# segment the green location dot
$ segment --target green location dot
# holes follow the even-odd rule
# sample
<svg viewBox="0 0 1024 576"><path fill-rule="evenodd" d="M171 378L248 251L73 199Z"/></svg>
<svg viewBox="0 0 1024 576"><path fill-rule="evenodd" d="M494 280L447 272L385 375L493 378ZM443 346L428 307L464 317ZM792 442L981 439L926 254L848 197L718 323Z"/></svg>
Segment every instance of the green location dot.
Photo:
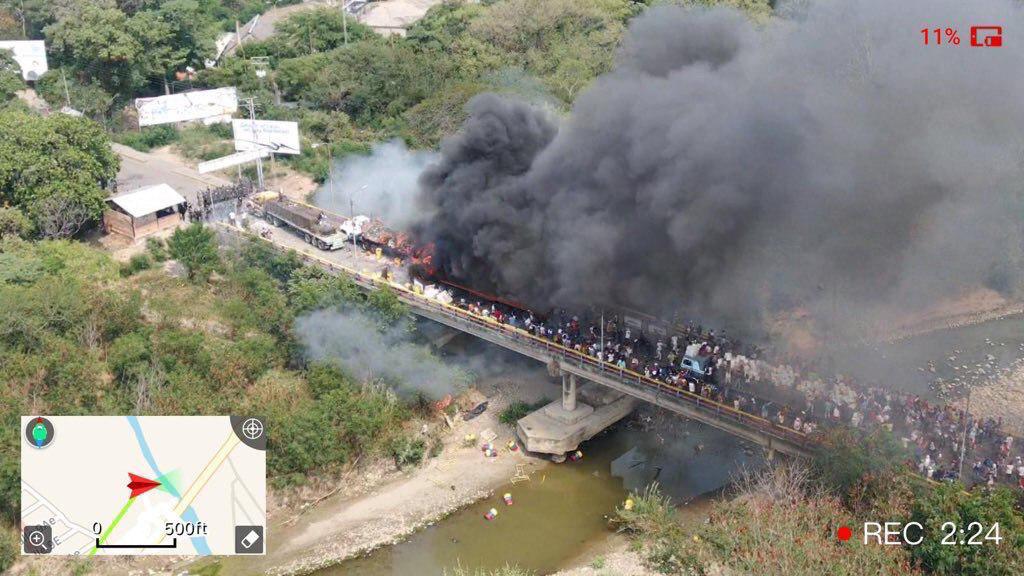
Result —
<svg viewBox="0 0 1024 576"><path fill-rule="evenodd" d="M34 439L39 443L44 442L47 436L47 431L45 426L41 423L37 423L34 427L32 433Z"/></svg>

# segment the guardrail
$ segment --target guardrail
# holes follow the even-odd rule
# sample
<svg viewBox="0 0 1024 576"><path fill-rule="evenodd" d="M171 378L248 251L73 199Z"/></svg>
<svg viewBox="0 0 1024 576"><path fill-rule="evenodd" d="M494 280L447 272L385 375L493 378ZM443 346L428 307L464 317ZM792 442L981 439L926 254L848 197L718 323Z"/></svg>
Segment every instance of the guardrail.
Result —
<svg viewBox="0 0 1024 576"><path fill-rule="evenodd" d="M703 413L722 419L727 419L756 430L761 433L807 449L815 447L817 443L807 435L764 418L738 410L731 406L704 397L681 387L669 384L633 371L606 363L588 355L542 338L522 329L500 323L491 318L474 314L466 310L425 297L406 286L386 280L376 275L361 272L325 259L305 250L296 250L223 223L216 224L233 233L267 242L276 249L295 251L303 260L339 273L343 273L363 289L374 290L385 286L396 292L397 297L412 308L427 309L457 322L467 323L492 332L496 332L518 344L527 346L550 357L563 361L571 360L573 365L606 377L615 378L622 383L653 391L656 398L663 395L688 403Z"/></svg>

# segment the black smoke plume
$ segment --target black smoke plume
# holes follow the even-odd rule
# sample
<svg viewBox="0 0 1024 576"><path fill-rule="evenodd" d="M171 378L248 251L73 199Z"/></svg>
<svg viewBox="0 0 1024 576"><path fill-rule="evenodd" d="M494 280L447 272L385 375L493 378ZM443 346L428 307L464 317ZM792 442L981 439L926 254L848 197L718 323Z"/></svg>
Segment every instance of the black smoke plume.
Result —
<svg viewBox="0 0 1024 576"><path fill-rule="evenodd" d="M825 316L834 309L848 327L983 285L1011 292L1019 284L1024 144L1024 49L1024 17L1011 0L856 0L815 3L760 27L731 10L652 9L632 22L613 71L594 81L564 120L524 103L484 94L469 103L470 117L457 135L442 143L442 159L421 175L424 237L437 243L436 265L456 279L540 306L618 305L664 314L680 311L704 321L752 330L767 313L804 306ZM971 23L1003 25L1005 33L1003 48L971 48L968 28ZM921 27L959 27L961 45L924 46Z"/></svg>

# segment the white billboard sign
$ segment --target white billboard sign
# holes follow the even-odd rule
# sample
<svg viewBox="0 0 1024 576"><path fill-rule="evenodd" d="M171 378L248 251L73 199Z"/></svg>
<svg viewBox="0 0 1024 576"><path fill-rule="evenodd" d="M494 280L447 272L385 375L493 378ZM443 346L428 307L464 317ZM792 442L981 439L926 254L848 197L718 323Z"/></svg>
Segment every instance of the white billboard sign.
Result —
<svg viewBox="0 0 1024 576"><path fill-rule="evenodd" d="M45 46L43 41L27 41L0 41L0 49L5 49L11 51L22 72L23 79L27 81L35 81L48 70Z"/></svg>
<svg viewBox="0 0 1024 576"><path fill-rule="evenodd" d="M258 158L265 158L269 156L268 152L264 150L250 150L236 153L204 162L198 163L198 172L203 174L254 161Z"/></svg>
<svg viewBox="0 0 1024 576"><path fill-rule="evenodd" d="M135 100L135 106L138 112L140 126L145 126L204 119L212 117L235 114L238 107L237 91L233 86L219 89L196 91L150 98L140 98Z"/></svg>
<svg viewBox="0 0 1024 576"><path fill-rule="evenodd" d="M301 154L298 126L298 122L238 119L232 121L236 151L244 151L262 148L273 154Z"/></svg>

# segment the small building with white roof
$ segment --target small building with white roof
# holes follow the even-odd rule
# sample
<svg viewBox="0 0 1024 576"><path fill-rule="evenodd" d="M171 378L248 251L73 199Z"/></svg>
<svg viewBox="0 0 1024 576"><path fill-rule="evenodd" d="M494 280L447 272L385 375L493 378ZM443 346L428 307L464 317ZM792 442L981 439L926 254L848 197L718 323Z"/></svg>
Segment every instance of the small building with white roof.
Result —
<svg viewBox="0 0 1024 576"><path fill-rule="evenodd" d="M104 228L108 233L121 235L133 241L144 236L169 228L175 227L183 221L187 206L187 200L170 186L164 183L138 189L106 199L107 209L104 213Z"/></svg>

